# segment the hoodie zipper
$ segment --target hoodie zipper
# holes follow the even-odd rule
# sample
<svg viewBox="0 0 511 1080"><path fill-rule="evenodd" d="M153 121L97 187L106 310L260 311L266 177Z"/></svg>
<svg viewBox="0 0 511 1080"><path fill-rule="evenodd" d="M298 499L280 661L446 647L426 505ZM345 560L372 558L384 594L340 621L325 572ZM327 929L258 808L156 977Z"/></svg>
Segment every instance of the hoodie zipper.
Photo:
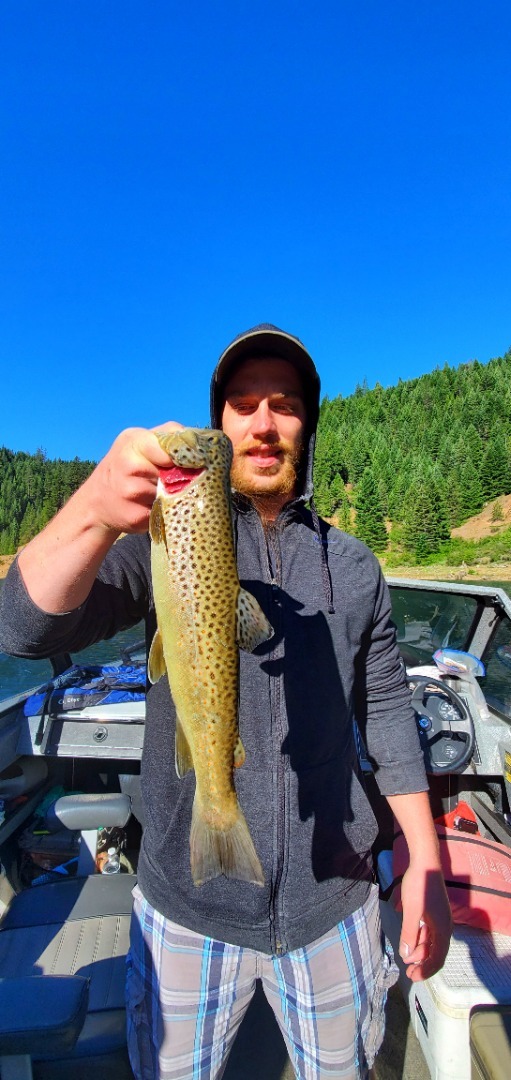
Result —
<svg viewBox="0 0 511 1080"><path fill-rule="evenodd" d="M277 758L276 773L277 791L276 844L277 859L275 871L271 886L269 915L270 919L270 941L273 952L277 955L283 955L287 948L284 938L279 926L278 905L278 897L284 866L284 844L286 809L285 786L285 765L284 758L281 753ZM264 532L264 540L269 582L271 593L271 602L270 623L274 615L274 624L281 619L279 596L282 578L280 535L282 529L275 525ZM279 678L274 689L275 699L271 702L276 734L281 746L284 736L281 720L281 682ZM275 617L278 613L278 621Z"/></svg>

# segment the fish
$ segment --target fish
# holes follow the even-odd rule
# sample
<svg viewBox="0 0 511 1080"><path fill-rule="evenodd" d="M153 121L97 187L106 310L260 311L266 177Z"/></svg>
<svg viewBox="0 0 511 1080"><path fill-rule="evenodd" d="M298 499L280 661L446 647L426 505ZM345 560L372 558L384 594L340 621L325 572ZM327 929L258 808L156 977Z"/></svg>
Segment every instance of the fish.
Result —
<svg viewBox="0 0 511 1080"><path fill-rule="evenodd" d="M251 651L273 635L273 629L254 596L240 585L236 563L230 494L231 442L221 430L189 428L156 434L163 450L170 456L171 466L159 470L156 494L150 515L151 569L157 628L149 653L148 678L153 684L166 673L176 709L175 764L180 779L194 769L196 783L190 831L190 862L192 878L197 887L221 875L263 886L265 876L235 790L234 769L242 766L246 756L238 728L239 648Z"/></svg>

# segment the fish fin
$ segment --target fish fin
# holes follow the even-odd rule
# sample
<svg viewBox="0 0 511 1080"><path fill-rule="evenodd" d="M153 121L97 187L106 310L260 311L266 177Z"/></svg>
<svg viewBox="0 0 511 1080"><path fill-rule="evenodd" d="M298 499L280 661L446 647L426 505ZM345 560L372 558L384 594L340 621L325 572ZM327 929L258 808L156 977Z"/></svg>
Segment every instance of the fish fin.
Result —
<svg viewBox="0 0 511 1080"><path fill-rule="evenodd" d="M149 523L149 531L151 539L154 543L159 544L165 542L165 531L163 513L161 499L157 498L154 502L151 511Z"/></svg>
<svg viewBox="0 0 511 1080"><path fill-rule="evenodd" d="M166 672L166 665L163 650L162 638L159 629L157 629L150 648L148 660L148 677L151 684L156 683Z"/></svg>
<svg viewBox="0 0 511 1080"><path fill-rule="evenodd" d="M223 874L229 878L246 881L260 886L264 886L264 874L244 817L240 808L234 824L229 830L214 829L209 825L200 812L196 795L192 811L192 822L190 836L191 872L195 885L199 886Z"/></svg>
<svg viewBox="0 0 511 1080"><path fill-rule="evenodd" d="M177 774L179 778L183 778L187 772L193 770L194 766L189 744L181 724L178 717L176 717L175 759L175 765Z"/></svg>
<svg viewBox="0 0 511 1080"><path fill-rule="evenodd" d="M260 644L273 636L274 631L254 596L246 590L240 589L238 594L236 612L236 639L239 647L247 651L251 652Z"/></svg>
<svg viewBox="0 0 511 1080"><path fill-rule="evenodd" d="M245 750L242 742L239 736L234 749L234 766L238 768L244 764L245 760Z"/></svg>

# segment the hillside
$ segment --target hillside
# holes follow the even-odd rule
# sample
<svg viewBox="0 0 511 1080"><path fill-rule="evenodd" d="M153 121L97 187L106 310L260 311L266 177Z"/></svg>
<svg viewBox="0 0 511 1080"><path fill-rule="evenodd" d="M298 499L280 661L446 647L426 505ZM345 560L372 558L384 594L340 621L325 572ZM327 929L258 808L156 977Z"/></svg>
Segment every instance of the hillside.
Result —
<svg viewBox="0 0 511 1080"><path fill-rule="evenodd" d="M511 351L482 365L476 359L455 369L447 365L429 374L388 388L359 386L349 398L324 399L321 406L315 470L315 500L320 513L361 538L389 565L425 565L448 545L498 534L510 525L503 508L491 522L495 502L511 496ZM481 520L466 531L467 523L481 515Z"/></svg>

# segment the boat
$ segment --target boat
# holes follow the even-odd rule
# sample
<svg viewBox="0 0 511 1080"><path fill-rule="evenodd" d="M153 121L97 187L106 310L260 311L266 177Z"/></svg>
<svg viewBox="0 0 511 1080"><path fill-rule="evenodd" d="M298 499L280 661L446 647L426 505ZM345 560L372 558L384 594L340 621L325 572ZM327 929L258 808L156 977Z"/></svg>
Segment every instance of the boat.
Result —
<svg viewBox="0 0 511 1080"><path fill-rule="evenodd" d="M54 657L52 680L0 701L0 1073L2 1080L33 1075L40 1080L89 1075L91 1063L116 1080L131 1077L124 1039L123 983L132 887L136 877L137 851L144 823L138 785L145 719L143 643L136 643L98 671L64 656ZM410 685L429 778L432 810L445 834L471 843L479 861L491 858L511 884L511 599L500 587L455 583L388 578L399 647ZM511 931L457 921L444 970L424 983L410 984L401 968L398 1006L390 994L389 1031L375 1067L375 1077L450 1080L467 1080L470 1076L503 1078L511 1075ZM224 1076L229 1080L283 1080L294 1075L281 1038L262 995L257 993L236 1041ZM359 732L361 764L381 828L375 855L380 884L382 921L396 952L399 938L399 882L395 872L396 836L387 804L378 796L371 765ZM463 883L473 909L479 909L469 873ZM406 1053L415 1053L414 1066L407 1065ZM114 873L103 872L112 857ZM487 904L491 881L483 897Z"/></svg>

